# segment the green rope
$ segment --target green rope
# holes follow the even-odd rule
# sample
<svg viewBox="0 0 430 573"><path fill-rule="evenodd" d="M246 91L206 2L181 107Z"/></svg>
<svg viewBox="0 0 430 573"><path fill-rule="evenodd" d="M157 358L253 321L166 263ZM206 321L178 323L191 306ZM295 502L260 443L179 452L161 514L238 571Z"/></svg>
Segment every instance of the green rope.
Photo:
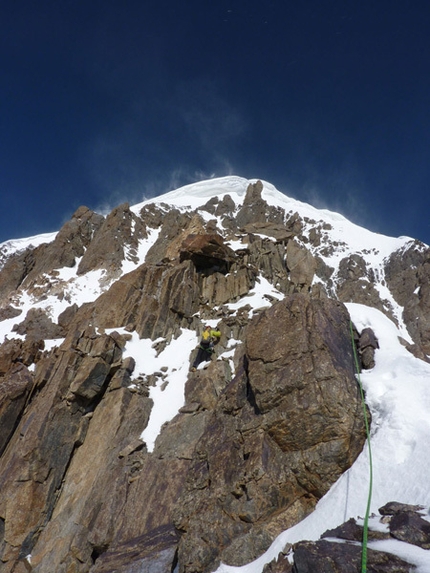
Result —
<svg viewBox="0 0 430 573"><path fill-rule="evenodd" d="M370 440L370 434L363 388L362 385L360 375L360 369L354 340L352 323L350 320L350 327L352 344L355 363L363 410L368 447L369 457L369 488L366 512L363 525L362 555L361 568L361 573L366 573L367 569L367 553L368 531L368 524L370 509L372 495L373 481L373 471L372 454Z"/></svg>

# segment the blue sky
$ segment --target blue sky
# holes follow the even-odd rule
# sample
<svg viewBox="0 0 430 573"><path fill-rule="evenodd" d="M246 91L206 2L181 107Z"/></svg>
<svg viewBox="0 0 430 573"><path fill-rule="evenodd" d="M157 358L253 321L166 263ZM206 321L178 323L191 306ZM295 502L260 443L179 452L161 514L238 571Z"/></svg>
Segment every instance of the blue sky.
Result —
<svg viewBox="0 0 430 573"><path fill-rule="evenodd" d="M134 203L200 179L231 174L267 180L291 197L339 212L374 231L394 236L408 235L430 244L430 112L430 4L426 1L276 0L269 1L235 0L173 2L169 0L60 0L56 2L21 0L0 7L1 34L0 147L0 241L58 230L81 204L96 210L109 209L124 201Z"/></svg>

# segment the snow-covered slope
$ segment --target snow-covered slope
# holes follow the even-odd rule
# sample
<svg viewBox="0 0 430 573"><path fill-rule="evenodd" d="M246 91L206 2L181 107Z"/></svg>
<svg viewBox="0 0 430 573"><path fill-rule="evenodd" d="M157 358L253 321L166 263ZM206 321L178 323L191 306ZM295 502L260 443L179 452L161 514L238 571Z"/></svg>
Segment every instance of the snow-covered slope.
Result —
<svg viewBox="0 0 430 573"><path fill-rule="evenodd" d="M413 357L399 342L398 336L410 341L410 337L401 319L402 310L393 299L384 282L383 262L391 253L407 246L413 240L407 237L391 238L373 233L352 223L337 213L318 209L287 197L265 181L262 196L269 205L280 207L292 215L297 212L305 222L303 234L318 225L321 235L320 246L305 245L336 272L341 260L349 254L360 254L379 279L378 288L391 303L399 322L397 326L376 309L352 303L347 306L357 328L371 327L378 337L380 347L376 352L376 367L361 376L373 421L371 441L374 477L371 511L376 512L379 507L392 500L430 507L430 490L428 486L430 467L426 447L430 440L430 365ZM326 530L365 512L369 479L369 456L366 448L350 470L344 474L319 503L314 513L295 527L281 534L266 554L252 564L241 568L221 566L219 572L239 570L245 573L259 573L265 564L274 558L286 543L304 539L316 539ZM154 341L147 339L140 340L135 333L126 348L125 354L136 359L136 373L149 376L164 366L170 383L167 389L169 408L165 407L167 394L160 389L162 381L150 390L154 405L149 424L143 436L150 450L162 424L172 418L183 404L185 383L189 365L189 354L198 342L194 331L183 329L181 336L172 342L168 352L154 353ZM75 303L79 306L95 299L110 286L103 270L93 271L78 277L74 268L63 268L49 278L49 286L43 299L24 291L18 291L10 302L25 315L29 308L47 308L54 322L68 306ZM227 177L192 184L131 207L136 216L144 206L153 203L166 210L171 206L184 211L199 209L215 195L221 199L228 193L239 209L243 202L250 181L239 177ZM254 290L230 308L235 309L247 303L256 308L271 304L265 294L277 298L284 296L261 276ZM4 258L27 247L55 240L55 234L2 243L0 253ZM147 238L140 241L136 260L124 260L122 272L130 272L144 262L146 254L157 238L159 231L153 230ZM424 550L416 549L413 556L408 548L408 559L419 566L418 572L430 571L430 558ZM0 322L0 344L7 337L19 337L12 329L18 320L13 318ZM404 546L398 541L388 549L403 556ZM46 342L46 348L61 344L60 340ZM204 210L199 214L207 219L215 218ZM223 358L230 358L228 349ZM60 288L63 296L57 296Z"/></svg>

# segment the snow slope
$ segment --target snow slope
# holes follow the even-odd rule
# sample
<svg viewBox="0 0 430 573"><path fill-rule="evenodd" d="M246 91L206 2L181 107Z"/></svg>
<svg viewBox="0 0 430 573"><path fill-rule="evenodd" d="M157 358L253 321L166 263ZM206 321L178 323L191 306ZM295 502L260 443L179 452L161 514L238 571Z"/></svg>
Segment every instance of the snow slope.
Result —
<svg viewBox="0 0 430 573"><path fill-rule="evenodd" d="M351 303L348 308L354 323L359 329L370 326L376 333L381 347L376 352L376 367L360 376L372 416L371 442L374 478L371 511L376 513L379 507L392 500L430 507L430 464L427 449L430 439L430 365L415 358L399 343L398 336L411 340L401 320L398 328L379 311L365 306ZM373 233L350 222L339 214L318 209L287 197L264 181L263 198L269 203L306 218L308 229L319 225L322 237L321 246L312 250L336 270L341 259L352 253L360 253L383 283L383 259L398 249L406 247L411 241L409 237L391 238ZM217 573L260 573L265 563L271 561L286 544L303 539L316 539L326 530L342 523L350 517L364 516L368 496L369 466L368 451L366 447L353 466L338 481L318 504L316 510L302 522L281 534L266 553L253 563L240 568L221 565ZM196 333L184 329L181 336L156 357L153 340L140 340L135 334L125 348L125 356L133 356L136 361L136 375L150 375L164 367L167 375L164 381L151 389L154 406L148 426L143 435L150 451L163 423L173 418L184 402L184 388L189 366L189 357L197 342ZM74 269L61 269L55 280L65 288L65 297L59 298L52 287L43 301L35 299L25 292L18 294L12 304L22 310L22 316L0 322L0 343L7 337L20 337L12 331L13 325L21 321L31 307L47 308L54 321L67 306L76 303L80 305L95 299L109 285L103 283L103 271L94 271L78 277ZM195 209L205 204L211 197L230 195L238 208L242 203L250 181L239 177L226 177L193 184L136 205L131 209L137 214L145 204L153 203L167 209L170 205L182 210ZM394 541L377 543L375 547L388 550L418 565L418 573L430 572L430 553ZM256 309L270 304L265 296L283 297L262 276L254 291L230 307L234 310L248 303ZM36 245L54 240L55 233L1 244L0 251L2 255L21 250L30 244ZM137 262L124 261L123 272L128 272L140 264L159 233L155 231L139 245ZM339 243L335 251L324 250L328 240ZM381 285L384 296L397 306L387 289ZM47 348L58 345L62 341L47 341ZM401 317L401 308L396 308L396 316ZM375 522L373 527L382 527Z"/></svg>

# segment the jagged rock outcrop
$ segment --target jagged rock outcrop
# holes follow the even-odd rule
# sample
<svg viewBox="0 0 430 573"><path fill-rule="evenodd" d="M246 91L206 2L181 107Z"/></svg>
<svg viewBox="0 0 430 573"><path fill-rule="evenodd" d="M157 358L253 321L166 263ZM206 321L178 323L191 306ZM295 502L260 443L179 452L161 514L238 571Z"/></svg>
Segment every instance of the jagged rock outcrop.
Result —
<svg viewBox="0 0 430 573"><path fill-rule="evenodd" d="M23 341L15 338L7 339L1 346L0 359L0 377L8 374L11 368L20 363L29 366L36 363L40 358L45 345L43 340L31 338L27 338Z"/></svg>
<svg viewBox="0 0 430 573"><path fill-rule="evenodd" d="M260 223L268 223L283 224L284 214L281 209L276 207L267 205L266 201L261 196L263 188L263 185L261 181L257 181L257 182L248 186L245 198L242 206L237 213L235 218L238 228L242 228L248 225L252 225L257 224L256 229L258 229ZM257 230L253 232L258 232Z"/></svg>
<svg viewBox="0 0 430 573"><path fill-rule="evenodd" d="M114 328L122 326L135 331L143 338L171 337L181 325L183 321L187 326L193 315L198 310L200 293L194 265L189 260L173 266L167 265L143 265L134 271L123 276L111 286L109 290L102 294L93 305L89 305L76 314L74 323L83 324L88 321L100 328Z"/></svg>
<svg viewBox="0 0 430 573"><path fill-rule="evenodd" d="M196 211L160 204L145 205L138 214L125 203L105 218L82 206L52 242L11 256L0 272L0 322L11 321L11 336L0 345L0 568L6 573L96 573L177 570L181 573L210 573L220 561L240 566L260 556L280 532L306 517L341 474L353 464L365 441L364 423L356 380L348 313L341 301L363 302L392 314L387 301L382 301L376 287L378 279L361 254L347 255L336 271L323 261L322 253L335 250L325 239L329 226L265 203L262 182L251 183L240 206L228 195L213 197ZM135 368L137 361L123 352L131 336L150 339L157 356L187 328L199 331L203 320L216 321L223 335L207 368L185 374L184 403L173 419L163 425L152 450L142 436L153 409L152 386L169 387L168 367L144 375ZM421 357L430 346L428 250L414 246L409 251L392 255L385 265L386 279L394 300L405 307L404 317ZM103 270L98 297L79 305L72 300L58 269L75 265L80 260L75 279ZM390 520L391 535L412 543L428 544L425 520L402 510ZM354 334L362 368L373 368L378 340L369 328ZM301 563L327 563L329 541L297 545L296 573ZM52 297L45 310L39 304L23 315L18 300L23 291L37 301ZM259 285L269 282L273 295L265 294L259 307L250 303ZM292 567L283 556L266 571L290 571ZM140 243L149 236L151 241L145 260L138 258ZM345 562L356 564L357 552L354 547ZM124 263L134 263L134 270L122 275ZM372 556L384 568L386 557ZM62 301L61 312L55 313L55 301ZM402 255L412 264L402 267Z"/></svg>
<svg viewBox="0 0 430 573"><path fill-rule="evenodd" d="M33 379L27 368L22 364L17 364L10 368L6 377L1 381L0 388L0 426L1 430L0 437L0 456L2 455L8 443L16 428L17 421L19 420L26 404L33 386Z"/></svg>
<svg viewBox="0 0 430 573"><path fill-rule="evenodd" d="M82 257L86 249L91 243L93 236L102 225L104 218L85 207L81 206L74 214L69 222L65 223L52 242L41 245L35 248L30 248L7 259L0 275L0 298L4 297L21 286L28 286L37 278L44 273L50 272L54 269L65 267L73 267L77 258Z"/></svg>
<svg viewBox="0 0 430 573"><path fill-rule="evenodd" d="M0 486L2 493L0 504L0 515L4 523L4 548L2 560L8 564L4 570L12 571L15 560L26 556L35 545L40 534L50 521L57 503L65 475L68 470L76 449L84 443L92 413L113 372L120 366L122 341L120 337L106 336L97 337L93 331L74 333L61 350L39 361L32 381L34 397L20 419L15 408L15 430L0 461ZM21 387L16 386L18 380L15 374L13 388L22 403L30 385L29 374L25 374ZM87 462L80 467L84 474L90 470ZM95 377L95 364L102 366ZM92 466L97 473L101 467L97 464ZM59 570L54 567L40 570ZM106 418L112 419L113 410ZM92 439L91 449L96 447ZM95 459L89 454L88 461ZM79 376L83 383L78 384ZM9 400L14 396L8 393ZM100 414L103 408L97 408Z"/></svg>
<svg viewBox="0 0 430 573"><path fill-rule="evenodd" d="M274 536L306 515L325 492L328 483L333 483L361 450L364 439L364 423L361 419L348 330L348 315L342 306L329 300L315 301L304 295L292 295L259 316L248 328L246 348L241 370L223 392L205 431L198 443L188 476L186 488L175 508L175 525L183 533L179 546L179 560L183 571L211 571L220 559L233 565L241 565L255 558L267 548ZM331 458L331 464L320 462Z"/></svg>
<svg viewBox="0 0 430 573"><path fill-rule="evenodd" d="M209 571L221 557L237 564L260 554L279 531L303 517L360 450L364 436L356 417L356 394L348 343L347 315L337 303L314 301L304 295L293 295L287 303L279 303L248 326L248 342L240 373L230 383L226 362L211 363L206 385L197 382L203 375L199 372L190 376L185 408L161 434L153 454L147 454L142 447L123 449L142 430L149 415L150 400L113 381L121 366L121 339L71 330L60 350L39 362L35 375L36 398L22 419L0 466L1 487L5 494L0 513L5 522L5 563L31 552L33 572L73 568L77 571L101 571L123 552L124 560L137 539L175 524L180 536L178 557L181 571ZM290 418L299 441L304 439L288 406L302 400L315 404L315 413L309 408L310 421L333 392L342 408L334 424L321 422L321 435L307 438L307 454L288 441L286 419ZM284 363L283 355L291 355L296 366L306 364L306 376L285 398L284 387L293 376L292 364ZM15 503L23 503L24 496L29 506L23 519L12 519ZM333 466L324 470L318 463L323 454L321 449L329 451ZM275 338L269 341L263 334L265 319L271 322ZM160 558L142 551L138 557L151 563ZM321 348L322 335L331 341L330 351ZM298 340L304 343L303 356L296 356ZM173 563L175 553L172 546L165 548ZM333 404L327 403L334 421ZM315 483L315 471L322 477ZM202 535L206 541L202 552Z"/></svg>
<svg viewBox="0 0 430 573"><path fill-rule="evenodd" d="M338 277L337 297L343 302L349 302L353 300L362 304L367 304L389 314L392 319L393 315L388 305L384 305L376 288L374 274L372 269L368 269L364 258L359 255L355 254L347 257L341 261L339 266Z"/></svg>
<svg viewBox="0 0 430 573"><path fill-rule="evenodd" d="M426 354L430 354L430 321L429 317L430 309L430 250L421 243L414 241L407 249L395 252L389 258L385 266L385 274L388 286L397 302L404 308L403 317L410 333L416 345Z"/></svg>
<svg viewBox="0 0 430 573"><path fill-rule="evenodd" d="M116 277L121 269L122 263L125 258L131 260L136 259L139 240L143 238L147 237L147 230L142 220L131 212L128 203L124 203L113 210L106 218L97 230L93 239L86 250L79 264L77 271L78 275L87 273L89 271L97 269L105 269L110 276Z"/></svg>
<svg viewBox="0 0 430 573"><path fill-rule="evenodd" d="M156 265L167 262L172 262L178 259L183 242L188 235L193 234L202 234L206 232L203 221L198 214L192 216L187 213L182 213L174 208L164 213L163 220L157 239L148 252L145 259L147 263Z"/></svg>
<svg viewBox="0 0 430 573"><path fill-rule="evenodd" d="M268 238L263 238L251 233L248 237L248 252L246 261L250 268L255 269L259 269L263 276L278 288L282 292L288 293L290 289L290 282L288 276L287 266L285 261L286 251L285 242L276 243Z"/></svg>
<svg viewBox="0 0 430 573"><path fill-rule="evenodd" d="M64 329L59 324L55 324L43 310L39 308L31 308L28 312L24 320L13 327L13 331L20 335L24 335L35 340L41 340L63 338L65 333Z"/></svg>
<svg viewBox="0 0 430 573"><path fill-rule="evenodd" d="M302 246L298 245L296 241L290 240L287 246L287 264L290 275L290 280L294 287L295 292L309 292L311 288L316 269L316 262L314 257L307 249Z"/></svg>
<svg viewBox="0 0 430 573"><path fill-rule="evenodd" d="M22 314L22 310L15 308L10 305L8 305L3 308L0 309L0 322L7 319L14 318Z"/></svg>

